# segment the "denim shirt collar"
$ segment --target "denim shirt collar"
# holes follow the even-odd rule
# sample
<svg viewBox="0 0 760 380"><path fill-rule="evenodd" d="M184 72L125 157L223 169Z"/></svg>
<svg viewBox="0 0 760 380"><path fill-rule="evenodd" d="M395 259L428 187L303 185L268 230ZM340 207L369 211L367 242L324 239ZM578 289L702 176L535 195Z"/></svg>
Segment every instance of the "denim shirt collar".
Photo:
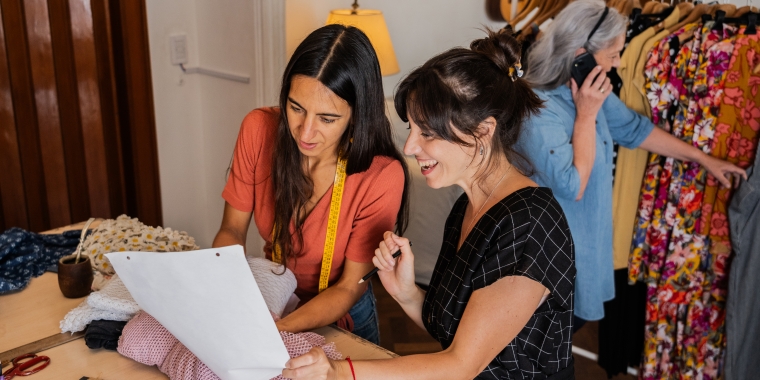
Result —
<svg viewBox="0 0 760 380"><path fill-rule="evenodd" d="M563 84L553 89L548 90L544 90L545 93L550 96L559 96L566 100L573 102L571 88L566 85Z"/></svg>

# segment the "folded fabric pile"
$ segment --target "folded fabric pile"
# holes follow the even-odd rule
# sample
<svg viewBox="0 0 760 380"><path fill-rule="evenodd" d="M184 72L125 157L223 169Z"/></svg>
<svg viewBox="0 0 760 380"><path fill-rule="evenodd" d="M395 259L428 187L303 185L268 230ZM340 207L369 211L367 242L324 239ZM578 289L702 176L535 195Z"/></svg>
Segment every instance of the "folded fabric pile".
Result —
<svg viewBox="0 0 760 380"><path fill-rule="evenodd" d="M118 275L114 275L110 282L101 290L92 293L77 307L69 312L60 323L61 332L76 332L84 330L92 321L100 320L124 322L129 321L141 309L134 300L124 284L118 277Z"/></svg>
<svg viewBox="0 0 760 380"><path fill-rule="evenodd" d="M158 366L159 370L174 380L215 380L220 379L188 349L157 321L143 310L127 323L120 338L117 351L123 355L136 361L151 366ZM305 354L314 347L321 347L329 358L336 360L342 359L342 355L336 349L334 343L325 344L325 338L315 333L297 333L279 332L290 356L295 357ZM281 376L276 376L276 380L285 379Z"/></svg>
<svg viewBox="0 0 760 380"><path fill-rule="evenodd" d="M27 286L30 280L43 274L48 267L57 263L60 258L74 252L78 244L81 230L63 232L63 234L47 235L38 234L14 227L7 230L0 235L0 294L22 289Z"/></svg>
<svg viewBox="0 0 760 380"><path fill-rule="evenodd" d="M83 242L83 252L89 256L96 272L93 284L93 290L100 290L115 272L105 254L110 252L127 251L179 252L199 249L193 238L183 231L175 231L170 228L154 227L145 225L136 218L131 218L123 214L117 218L102 221Z"/></svg>
<svg viewBox="0 0 760 380"><path fill-rule="evenodd" d="M97 320L91 322L87 327L84 338L87 347L91 349L98 349L102 348L113 351L117 350L119 339L127 322L101 320Z"/></svg>

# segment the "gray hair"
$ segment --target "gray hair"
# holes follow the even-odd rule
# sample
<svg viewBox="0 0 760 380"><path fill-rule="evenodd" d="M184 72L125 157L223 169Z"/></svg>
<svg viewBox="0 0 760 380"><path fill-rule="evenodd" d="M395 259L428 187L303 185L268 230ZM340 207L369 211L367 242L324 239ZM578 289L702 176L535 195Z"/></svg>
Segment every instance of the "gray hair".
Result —
<svg viewBox="0 0 760 380"><path fill-rule="evenodd" d="M536 89L546 90L555 88L570 81L572 65L577 49L584 48L591 54L611 46L617 37L626 31L627 20L615 8L610 8L608 14L591 39L587 41L589 35L604 11L606 4L601 0L577 0L572 2L554 18L543 35L530 51L528 55L529 66L526 78L532 85Z"/></svg>

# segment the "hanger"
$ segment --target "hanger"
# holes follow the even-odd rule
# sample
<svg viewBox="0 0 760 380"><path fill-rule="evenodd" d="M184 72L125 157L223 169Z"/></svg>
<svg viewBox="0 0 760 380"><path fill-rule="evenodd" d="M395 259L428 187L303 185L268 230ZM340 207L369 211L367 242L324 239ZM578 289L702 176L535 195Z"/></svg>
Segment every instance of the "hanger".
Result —
<svg viewBox="0 0 760 380"><path fill-rule="evenodd" d="M686 18L682 20L671 28L669 30L678 30L682 28L686 25L692 23L698 22L702 15L708 14L712 6L707 4L699 4L694 7Z"/></svg>
<svg viewBox="0 0 760 380"><path fill-rule="evenodd" d="M615 9L622 15L627 17L631 14L634 7L634 0L611 0L608 6Z"/></svg>
<svg viewBox="0 0 760 380"><path fill-rule="evenodd" d="M741 17L750 12L752 12L757 13L758 11L756 7L747 5L739 8L735 12L732 17L737 18Z"/></svg>
<svg viewBox="0 0 760 380"><path fill-rule="evenodd" d="M557 0L551 8L546 11L543 15L536 15L533 22L539 26L540 26L546 21L551 18L553 18L562 10L568 5L570 0Z"/></svg>
<svg viewBox="0 0 760 380"><path fill-rule="evenodd" d="M659 3L657 4L656 4L653 10L653 13L657 14L659 13L663 13L667 8L668 10L669 6L667 3Z"/></svg>
<svg viewBox="0 0 760 380"><path fill-rule="evenodd" d="M679 10L679 18L682 20L686 18L687 18L690 13L694 8L695 7L693 3L689 2L682 2L676 5L676 6Z"/></svg>
<svg viewBox="0 0 760 380"><path fill-rule="evenodd" d="M511 24L516 28L517 24L530 14L535 8L539 7L543 0L526 0L526 4L522 11L518 13L515 17L510 20Z"/></svg>
<svg viewBox="0 0 760 380"><path fill-rule="evenodd" d="M537 13L533 15L531 19L526 21L524 27L534 23L541 24L534 21L540 18L548 18L554 16L549 12L554 9L559 0L542 0L542 4L540 5Z"/></svg>
<svg viewBox="0 0 760 380"><path fill-rule="evenodd" d="M737 9L735 5L731 4L720 4L715 6L711 9L710 14L714 17L716 17L716 13L719 11L723 11L725 15L725 17L732 17L736 10Z"/></svg>
<svg viewBox="0 0 760 380"><path fill-rule="evenodd" d="M654 7L661 3L658 2L653 0L651 0L645 3L644 6L642 10L642 14L652 14L653 12Z"/></svg>
<svg viewBox="0 0 760 380"><path fill-rule="evenodd" d="M488 16L495 21L505 21L509 22L523 10L528 2L528 0L487 0L486 7ZM512 3L517 1L516 13L512 15Z"/></svg>

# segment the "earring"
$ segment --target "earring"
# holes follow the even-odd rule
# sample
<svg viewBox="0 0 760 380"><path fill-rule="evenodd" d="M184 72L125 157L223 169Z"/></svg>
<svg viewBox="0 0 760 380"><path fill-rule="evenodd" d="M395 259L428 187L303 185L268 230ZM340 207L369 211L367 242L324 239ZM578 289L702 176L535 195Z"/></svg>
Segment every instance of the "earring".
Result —
<svg viewBox="0 0 760 380"><path fill-rule="evenodd" d="M479 152L482 157L484 154L484 149L482 145L480 148L480 152Z"/></svg>

